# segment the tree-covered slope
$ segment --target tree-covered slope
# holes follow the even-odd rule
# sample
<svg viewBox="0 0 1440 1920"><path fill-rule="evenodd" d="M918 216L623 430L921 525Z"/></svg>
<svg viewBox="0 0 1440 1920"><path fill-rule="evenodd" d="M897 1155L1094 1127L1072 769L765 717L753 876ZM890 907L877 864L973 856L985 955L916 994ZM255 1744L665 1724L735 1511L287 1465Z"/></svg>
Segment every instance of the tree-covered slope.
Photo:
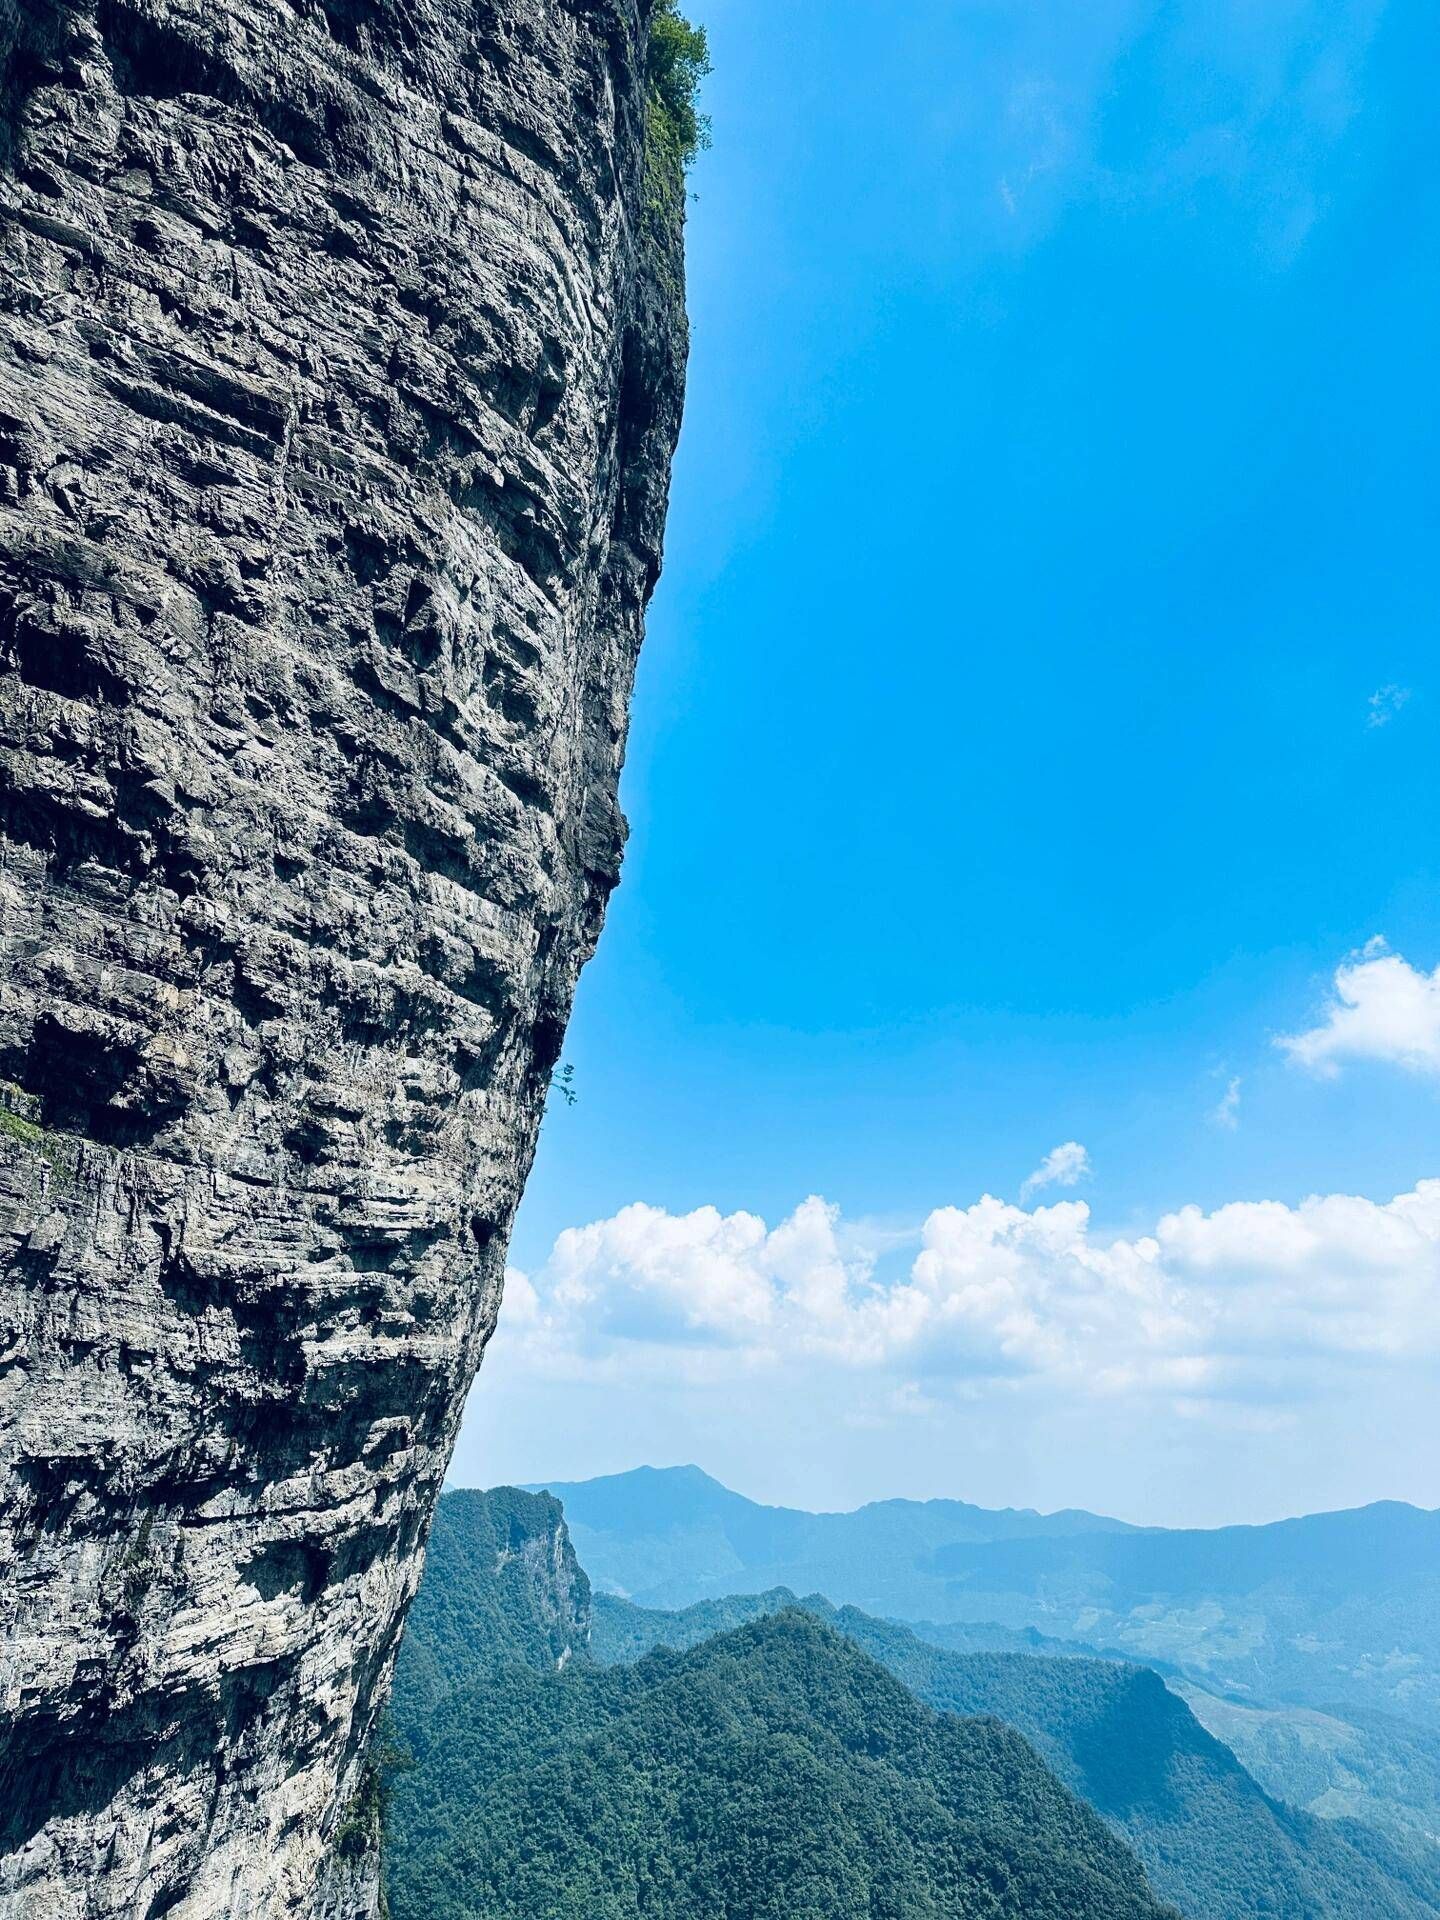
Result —
<svg viewBox="0 0 1440 1920"><path fill-rule="evenodd" d="M977 1855L1012 1858L1015 1820L1048 1860L1049 1830L1016 1809L1070 1805L1045 1798L1063 1785L1090 1806L1145 1864L1153 1888L1193 1920L1433 1920L1440 1911L1440 1879L1431 1847L1397 1844L1352 1821L1318 1820L1273 1799L1153 1672L1018 1628L964 1622L911 1629L784 1589L704 1600L676 1614L589 1592L555 1500L506 1488L490 1494L450 1493L441 1503L425 1578L398 1669L394 1715L418 1765L397 1783L389 1828L395 1920L505 1920L712 1912L968 1914L986 1906L928 1906L963 1827L985 1812ZM950 1750L924 1717L875 1753L854 1735L865 1713L894 1714L893 1695L864 1671L879 1666L921 1701L973 1729L993 1716L1024 1737L1021 1749L970 1745L965 1806L921 1795L916 1773ZM777 1887L775 1908L749 1906L761 1868ZM817 1640L796 1628L797 1610L826 1629ZM894 1825L908 1803L920 1828ZM965 1901L981 1897L961 1873ZM1063 1646L1061 1659L1031 1649Z"/></svg>
<svg viewBox="0 0 1440 1920"><path fill-rule="evenodd" d="M426 1567L400 1651L392 1697L408 1723L418 1723L426 1708L460 1680L516 1663L540 1669L558 1668L590 1642L590 1584L576 1557L558 1501L505 1486L489 1491L447 1490L438 1503L427 1552Z"/></svg>
<svg viewBox="0 0 1440 1920"><path fill-rule="evenodd" d="M1391 1716L1350 1708L1327 1711L1303 1707L1260 1707L1220 1697L1182 1680L1174 1684L1203 1726L1232 1749L1248 1770L1272 1795L1327 1818L1352 1818L1389 1832L1399 1840L1440 1845L1440 1733Z"/></svg>
<svg viewBox="0 0 1440 1920"><path fill-rule="evenodd" d="M1145 1862L1153 1885L1193 1920L1426 1920L1440 1911L1440 1856L1407 1852L1354 1822L1325 1822L1274 1801L1153 1672L1132 1665L1084 1658L1045 1658L1023 1653L959 1653L927 1643L903 1627L813 1598L801 1603L880 1662L930 1705L958 1714L991 1714L1022 1732L1063 1781L1105 1817ZM591 1648L598 1659L634 1658L646 1645L690 1646L733 1619L792 1602L792 1595L770 1594L703 1603L675 1615L648 1612L608 1596L597 1596Z"/></svg>
<svg viewBox="0 0 1440 1920"><path fill-rule="evenodd" d="M1440 1731L1391 1714L1349 1704L1319 1708L1273 1701L1268 1704L1203 1687L1188 1677L1185 1663L1150 1653L1144 1660L1191 1709L1200 1724L1233 1752L1248 1772L1272 1797L1329 1820L1352 1819L1387 1833L1408 1849L1420 1841L1422 1858L1440 1843ZM919 1638L959 1652L1003 1651L1132 1660L1136 1655L1042 1633L1032 1627L1006 1628L991 1622L913 1622L906 1623ZM1417 1664L1401 1657L1396 1666Z"/></svg>
<svg viewBox="0 0 1440 1920"><path fill-rule="evenodd" d="M604 1669L574 1664L558 1674L513 1667L463 1683L406 1727L418 1765L398 1781L388 1827L390 1900L395 1920L626 1920L643 1915L672 1920L1072 1920L1161 1920L1140 1864L1095 1815L1059 1783L1020 1736L994 1721L935 1713L857 1647L812 1616L791 1608L680 1653L656 1651L633 1666Z"/></svg>

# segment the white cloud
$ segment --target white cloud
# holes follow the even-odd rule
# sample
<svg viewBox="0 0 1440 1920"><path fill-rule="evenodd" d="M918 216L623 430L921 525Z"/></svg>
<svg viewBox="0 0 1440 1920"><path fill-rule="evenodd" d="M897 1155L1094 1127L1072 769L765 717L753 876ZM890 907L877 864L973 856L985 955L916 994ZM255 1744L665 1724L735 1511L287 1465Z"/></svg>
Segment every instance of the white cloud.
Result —
<svg viewBox="0 0 1440 1920"><path fill-rule="evenodd" d="M1398 715L1411 697L1410 689L1392 683L1379 688L1369 697L1367 725L1370 729L1382 728Z"/></svg>
<svg viewBox="0 0 1440 1920"><path fill-rule="evenodd" d="M1089 1207L1073 1199L1028 1210L991 1198L932 1210L912 1239L912 1257L887 1276L833 1207L812 1196L772 1230L758 1216L704 1207L682 1217L642 1204L561 1236L540 1272L512 1275L501 1329L514 1359L552 1377L702 1383L733 1387L773 1369L855 1379L853 1420L864 1426L927 1414L945 1396L1037 1391L1073 1399L1160 1397L1188 1418L1207 1408L1283 1406L1339 1373L1440 1355L1440 1179L1384 1204L1346 1195L1315 1196L1296 1205L1239 1201L1207 1213L1192 1205L1161 1217L1150 1232L1112 1239L1093 1233Z"/></svg>
<svg viewBox="0 0 1440 1920"><path fill-rule="evenodd" d="M1228 1081L1225 1092L1209 1113L1209 1120L1216 1126L1228 1131L1238 1130L1242 1081L1239 1076L1233 1076Z"/></svg>
<svg viewBox="0 0 1440 1920"><path fill-rule="evenodd" d="M1277 1043L1295 1063L1332 1077L1346 1058L1388 1062L1417 1073L1440 1073L1440 968L1429 974L1411 967L1401 956L1387 952L1383 940L1377 939L1335 971L1333 996L1321 1024L1305 1032L1278 1038Z"/></svg>
<svg viewBox="0 0 1440 1920"><path fill-rule="evenodd" d="M1062 1144L1051 1150L1039 1167L1026 1178L1021 1187L1022 1198L1051 1186L1073 1187L1092 1172L1087 1150L1077 1142L1071 1141Z"/></svg>

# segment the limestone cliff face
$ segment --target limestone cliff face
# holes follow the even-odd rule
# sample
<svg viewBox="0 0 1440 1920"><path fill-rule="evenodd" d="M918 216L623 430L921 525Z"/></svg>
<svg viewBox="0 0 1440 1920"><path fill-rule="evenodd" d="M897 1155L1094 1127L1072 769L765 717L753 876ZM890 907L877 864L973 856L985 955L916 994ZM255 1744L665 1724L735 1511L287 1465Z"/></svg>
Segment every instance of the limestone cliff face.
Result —
<svg viewBox="0 0 1440 1920"><path fill-rule="evenodd" d="M593 947L622 847L616 788L643 609L656 575L684 349L677 180L646 168L643 0L0 0L0 1315L0 1915L9 1920L299 1915L351 1920L376 1900L362 1820L365 1742L381 1704L463 1400L498 1310L504 1247L580 967Z"/></svg>

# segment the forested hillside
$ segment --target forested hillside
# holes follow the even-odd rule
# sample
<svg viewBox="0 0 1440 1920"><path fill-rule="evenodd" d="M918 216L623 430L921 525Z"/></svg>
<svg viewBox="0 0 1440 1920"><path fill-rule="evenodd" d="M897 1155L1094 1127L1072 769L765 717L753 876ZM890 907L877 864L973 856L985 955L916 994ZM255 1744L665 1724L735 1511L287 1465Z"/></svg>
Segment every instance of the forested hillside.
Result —
<svg viewBox="0 0 1440 1920"><path fill-rule="evenodd" d="M1440 1911L1440 1857L1427 1842L1398 1843L1357 1822L1320 1820L1273 1799L1153 1671L1121 1660L1045 1653L1035 1631L974 1624L933 1628L943 1646L900 1624L782 1589L703 1601L674 1613L591 1592L553 1498L505 1489L445 1496L398 1670L394 1718L416 1766L396 1779L387 1830L395 1920L601 1920L710 1914L961 1916L1051 1911L1045 1901L1140 1900L1135 1854L1156 1894L1192 1920L1433 1920ZM1060 1873L1067 1849L1086 1869L1078 1880ZM998 1882L978 1861L1006 1863ZM1056 1909L1078 1920L1084 1904Z"/></svg>
<svg viewBox="0 0 1440 1920"><path fill-rule="evenodd" d="M1153 1897L1137 1859L1014 1732L993 1721L937 1713L814 1615L787 1608L681 1653L659 1650L633 1664L605 1667L568 1652L567 1630L585 1611L554 1501L501 1489L496 1495L446 1496L396 1679L394 1729L413 1764L393 1777L386 1823L389 1895L396 1920L626 1920L646 1914L669 1920L838 1920L879 1914L910 1920L1157 1920L1169 1912ZM558 1570L563 1598L547 1587L545 1568Z"/></svg>
<svg viewBox="0 0 1440 1920"><path fill-rule="evenodd" d="M646 1645L689 1646L739 1617L798 1603L863 1648L930 1705L958 1714L992 1714L1023 1733L1061 1779L1105 1817L1141 1857L1157 1890L1195 1920L1423 1920L1440 1912L1440 1853L1398 1847L1357 1822L1325 1822L1274 1801L1153 1672L1128 1663L1005 1652L959 1653L927 1643L903 1626L824 1602L775 1593L702 1603L676 1614L647 1611L603 1594L595 1602L592 1650L596 1659L634 1659Z"/></svg>
<svg viewBox="0 0 1440 1920"><path fill-rule="evenodd" d="M624 1920L644 1914L671 1920L871 1920L1161 1920L1136 1858L1048 1771L1022 1737L991 1719L966 1719L930 1710L854 1645L806 1613L787 1610L679 1654L659 1650L633 1666L542 1674L516 1666L455 1689L423 1722L404 1726L418 1765L398 1782L389 1824L390 1896L394 1920Z"/></svg>
<svg viewBox="0 0 1440 1920"><path fill-rule="evenodd" d="M590 1643L590 1583L578 1563L558 1501L509 1487L487 1491L448 1490L438 1504L427 1553L427 1564L399 1655L393 1694L396 1708L412 1726L459 1681L515 1664L543 1670L559 1667Z"/></svg>
<svg viewBox="0 0 1440 1920"><path fill-rule="evenodd" d="M1420 1727L1394 1716L1355 1709L1260 1706L1218 1696L1180 1680L1176 1687L1204 1726L1234 1751L1249 1771L1274 1795L1327 1818L1350 1817L1391 1833L1403 1841L1440 1841L1440 1731Z"/></svg>

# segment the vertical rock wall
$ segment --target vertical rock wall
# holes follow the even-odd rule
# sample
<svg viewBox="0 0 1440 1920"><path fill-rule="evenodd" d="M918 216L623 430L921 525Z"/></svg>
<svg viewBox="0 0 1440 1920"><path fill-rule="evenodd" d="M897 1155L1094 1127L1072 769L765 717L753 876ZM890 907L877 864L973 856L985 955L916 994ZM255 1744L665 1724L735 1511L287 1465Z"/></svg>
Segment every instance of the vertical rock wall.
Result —
<svg viewBox="0 0 1440 1920"><path fill-rule="evenodd" d="M624 837L615 795L643 609L656 575L684 352L677 179L646 168L643 0L0 0L0 1547L0 1915L6 1920L356 1915L374 1905L363 1764L466 1390L495 1319L505 1244L580 967L594 945Z"/></svg>

